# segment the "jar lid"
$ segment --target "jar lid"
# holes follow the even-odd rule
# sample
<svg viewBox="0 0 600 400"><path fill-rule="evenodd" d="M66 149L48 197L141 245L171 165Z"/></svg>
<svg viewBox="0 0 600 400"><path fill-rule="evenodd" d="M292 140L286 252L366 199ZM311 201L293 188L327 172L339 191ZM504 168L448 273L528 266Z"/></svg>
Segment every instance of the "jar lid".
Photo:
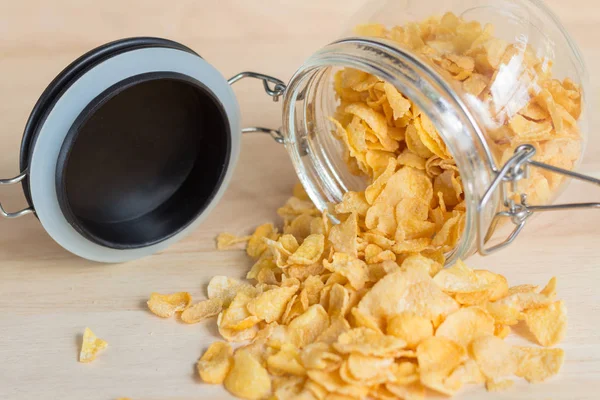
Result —
<svg viewBox="0 0 600 400"><path fill-rule="evenodd" d="M84 258L105 262L119 262L139 258L163 249L194 229L214 206L225 190L238 157L241 131L238 102L227 80L213 67L192 50L178 43L159 38L130 38L103 45L77 59L56 77L40 97L29 118L23 136L20 158L21 170L26 172L21 180L27 201L50 236L66 249Z"/></svg>

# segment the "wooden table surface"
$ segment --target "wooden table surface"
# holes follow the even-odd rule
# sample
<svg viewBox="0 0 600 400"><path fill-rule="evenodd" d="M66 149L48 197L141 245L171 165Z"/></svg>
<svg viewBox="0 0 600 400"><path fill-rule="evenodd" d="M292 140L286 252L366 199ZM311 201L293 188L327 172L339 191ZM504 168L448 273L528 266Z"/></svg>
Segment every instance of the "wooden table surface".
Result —
<svg viewBox="0 0 600 400"><path fill-rule="evenodd" d="M55 244L34 217L0 221L0 399L111 400L124 395L135 399L223 399L231 397L220 387L204 385L194 375L194 364L208 344L218 337L214 321L191 326L155 317L144 306L150 292L190 291L197 299L203 298L209 277L220 274L242 277L250 264L242 252L216 252L213 239L221 230L244 234L261 222L276 221L275 209L285 201L296 178L284 148L266 137L244 137L242 153L230 190L208 220L187 239L152 257L120 265L99 265L74 257ZM16 176L21 131L31 108L46 84L69 62L92 47L120 37L146 35L168 37L190 46L228 77L242 70L255 70L288 79L302 61L321 46L338 37L361 0L219 1L93 0L18 1L0 0L0 177ZM600 387L600 211L587 211L548 215L535 219L517 242L508 249L487 259L475 256L468 261L474 266L504 273L512 283L544 284L553 274L559 277L559 296L565 300L569 311L569 330L563 345L567 358L560 376L540 386L519 382L507 392L488 394L481 389L467 390L461 398L567 400L599 399ZM551 0L549 5L557 12L580 45L591 72L592 100L597 103L600 85L600 7L596 0ZM257 82L245 82L235 85L243 111L243 123L279 127L280 106L269 101ZM109 342L109 348L91 365L77 363L81 334L87 325ZM595 107L591 120L591 137L582 171L600 175L600 114ZM600 191L577 182L562 199L599 201ZM14 210L25 203L18 187L2 187L0 193L2 204Z"/></svg>

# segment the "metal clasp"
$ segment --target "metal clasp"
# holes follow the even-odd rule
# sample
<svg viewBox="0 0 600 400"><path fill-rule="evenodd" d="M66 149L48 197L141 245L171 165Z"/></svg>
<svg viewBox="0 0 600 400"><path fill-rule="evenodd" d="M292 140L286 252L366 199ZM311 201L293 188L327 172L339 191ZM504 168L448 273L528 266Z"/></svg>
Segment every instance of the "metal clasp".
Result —
<svg viewBox="0 0 600 400"><path fill-rule="evenodd" d="M274 102L278 102L280 98L285 92L286 86L283 81L273 77L259 73L246 71L238 74L229 79L228 82L231 85L245 78L252 78L262 80L264 89L267 94L272 97ZM284 138L280 130L261 127L251 127L242 129L242 133L264 133L269 134L277 143L284 144Z"/></svg>
<svg viewBox="0 0 600 400"><path fill-rule="evenodd" d="M511 244L523 229L528 218L535 212L539 212L574 209L600 208L600 203L578 203L547 205L528 205L527 195L518 191L518 182L529 177L530 167L543 169L600 186L600 179L595 178L532 160L537 150L530 144L525 144L520 146L515 150L515 154L501 169L479 203L477 211L477 221L478 251L483 255L489 255ZM509 218L515 226L511 234L502 242L487 249L485 245L500 218ZM485 230L483 213L497 190L500 190L505 210L496 213L487 231ZM511 193L517 193L519 200L515 201L513 197L509 196L506 185L511 185Z"/></svg>
<svg viewBox="0 0 600 400"><path fill-rule="evenodd" d="M6 218L12 219L13 218L18 218L25 215L30 214L35 212L33 208L29 207L16 212L8 212L5 210L0 201L0 215ZM0 186L5 185L10 185L19 183L24 180L27 176L27 171L24 171L19 175L13 178L5 179L0 179Z"/></svg>

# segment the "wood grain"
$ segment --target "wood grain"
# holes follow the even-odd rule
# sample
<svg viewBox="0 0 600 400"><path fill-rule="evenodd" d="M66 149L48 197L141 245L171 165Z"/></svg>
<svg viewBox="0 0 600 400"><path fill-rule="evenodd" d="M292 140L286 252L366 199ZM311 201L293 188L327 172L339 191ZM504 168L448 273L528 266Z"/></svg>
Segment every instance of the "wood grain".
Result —
<svg viewBox="0 0 600 400"><path fill-rule="evenodd" d="M261 222L275 220L275 209L286 199L296 178L284 148L265 137L244 137L241 158L229 191L212 215L193 235L160 254L123 265L97 265L72 256L52 241L34 217L0 221L0 399L63 399L110 400L124 395L136 399L230 399L223 388L201 384L194 375L194 364L208 344L218 337L213 322L189 326L151 316L144 305L149 292L187 290L200 299L208 281L215 273L241 277L250 265L242 252L215 252L214 236L222 230L242 234ZM313 51L340 35L346 21L363 1L357 0L302 1L182 0L170 3L156 0L0 1L0 177L16 175L20 136L28 113L46 84L71 60L96 45L124 36L145 35L168 37L190 46L229 77L241 70L255 70L287 79ZM529 385L521 381L505 393L485 394L482 389L468 389L461 398L584 400L598 399L600 371L600 300L599 211L545 215L534 220L520 239L507 250L489 258L474 257L468 261L475 266L505 273L511 282L544 284L553 274L559 277L559 293L569 308L569 331L563 346L568 356L560 376L543 385ZM598 100L600 81L596 72L600 70L600 7L596 0L551 0L549 5L558 13L582 49L591 73L592 101ZM235 87L242 107L244 125L279 126L281 106L271 103L255 82L243 82ZM94 364L84 365L77 362L80 335L88 325L110 345ZM591 115L591 136L582 171L600 173L600 112ZM599 200L599 191L581 184L572 184L564 200ZM13 210L25 204L18 188L1 188L2 203Z"/></svg>

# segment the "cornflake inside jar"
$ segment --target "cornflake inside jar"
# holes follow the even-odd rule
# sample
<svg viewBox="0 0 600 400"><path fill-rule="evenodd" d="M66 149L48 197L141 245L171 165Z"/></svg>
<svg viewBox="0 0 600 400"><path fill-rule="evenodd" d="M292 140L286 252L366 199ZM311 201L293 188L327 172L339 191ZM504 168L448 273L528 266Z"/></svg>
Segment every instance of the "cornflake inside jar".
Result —
<svg viewBox="0 0 600 400"><path fill-rule="evenodd" d="M364 231L361 236L365 245L376 244L369 237L378 236L380 242L389 243L382 249L393 251L399 262L414 252L438 260L457 246L464 227L466 210L464 188L456 162L430 118L414 103L391 84L363 71L347 68L337 71L334 80L334 90L340 102L336 114L330 118L335 127L333 133L343 145L345 161L353 174L364 176L369 185L363 193L347 193L335 209L337 213L355 212ZM509 43L494 36L493 26L467 21L449 13L440 18L436 17L417 23L387 28L378 24L357 26L356 34L390 40L419 55L462 95L477 113L488 144L497 164L502 167L513 155L518 146L528 143L536 148L535 160L566 169L572 169L581 155L581 135L577 124L582 112L582 89L569 78L560 81L552 78L552 60L537 57L531 46L520 43ZM527 204L538 205L550 203L565 177L545 170L531 169L531 175L520 182L517 192L510 194L517 202L521 193L527 194Z"/></svg>

